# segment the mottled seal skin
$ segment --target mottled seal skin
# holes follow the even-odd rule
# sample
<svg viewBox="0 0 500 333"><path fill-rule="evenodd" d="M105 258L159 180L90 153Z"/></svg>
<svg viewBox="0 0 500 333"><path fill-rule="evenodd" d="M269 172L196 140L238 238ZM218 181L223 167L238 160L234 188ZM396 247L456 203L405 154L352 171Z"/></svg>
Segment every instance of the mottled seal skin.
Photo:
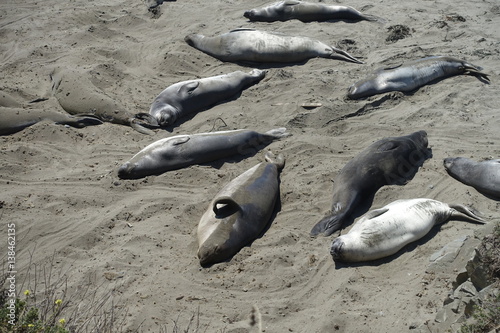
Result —
<svg viewBox="0 0 500 333"><path fill-rule="evenodd" d="M203 110L217 103L228 99L234 96L246 88L258 82L263 79L265 75L265 71L254 69L248 73L237 71L227 74L195 80L184 81L171 85L164 90L156 97L151 106L149 113L156 119L161 127L173 124L179 118L186 115Z"/></svg>
<svg viewBox="0 0 500 333"><path fill-rule="evenodd" d="M0 135L9 135L20 131L41 121L50 121L57 124L66 125L78 128L89 126L103 124L100 120L94 117L84 116L74 116L50 110L13 108L6 108L0 107Z"/></svg>
<svg viewBox="0 0 500 333"><path fill-rule="evenodd" d="M488 74L482 73L481 68L461 60L452 57L442 56L435 56L421 59L403 64L399 66L379 69L366 78L355 83L348 90L347 96L351 99L358 99L392 91L410 92L430 83L453 76L465 74L476 76L482 80L489 81Z"/></svg>
<svg viewBox="0 0 500 333"><path fill-rule="evenodd" d="M403 185L413 178L419 168L427 158L431 157L431 150L427 147L428 143L426 131L418 131L406 136L384 138L375 142L356 156L345 165L334 180L333 199L332 208L328 215L316 224L311 231L311 236L323 235L328 236L340 228L347 221L352 221L352 214L365 202L371 200L377 191L384 185Z"/></svg>
<svg viewBox="0 0 500 333"><path fill-rule="evenodd" d="M261 235L269 224L274 211L279 194L279 173L284 165L284 158L280 155L276 158L270 151L266 155L266 161L255 166L242 174L223 187L211 202L207 210L200 220L197 231L198 242L199 246L198 255L201 266L207 267L230 259L244 247L250 244Z"/></svg>
<svg viewBox="0 0 500 333"><path fill-rule="evenodd" d="M327 5L320 3L312 3L303 1L289 0L277 2L261 8L257 8L249 10L244 13L244 17L248 18L251 21L261 21L266 22L285 21L295 19L305 22L319 21L340 20L345 20L358 21L362 20L373 21L384 21L374 16L363 14L352 7L346 6L339 6Z"/></svg>
<svg viewBox="0 0 500 333"><path fill-rule="evenodd" d="M185 37L185 41L191 46L216 58L222 61L233 62L270 63L295 63L318 57L333 59L338 59L358 63L364 63L346 52L326 44L317 40L306 37L292 36L271 32L260 31L253 29L237 29L224 34L213 37L204 36L199 34L192 34Z"/></svg>
<svg viewBox="0 0 500 333"><path fill-rule="evenodd" d="M162 139L150 144L135 155L127 162L122 165L118 171L118 176L123 179L135 179L145 177L151 175L158 175L168 171L183 168L191 165L205 163L228 157L235 155L251 155L261 148L275 140L290 135L285 128L277 128L264 133L248 130L221 131L217 132L195 134L191 135L179 135Z"/></svg>
<svg viewBox="0 0 500 333"><path fill-rule="evenodd" d="M374 260L386 257L396 253L406 245L423 237L435 226L444 222L451 218L460 219L471 222L484 223L486 222L471 209L462 205L447 204L432 199L418 198L420 199L397 200L382 208L370 211L360 218L347 233L335 239L332 244L330 252L334 260L349 262L358 262Z"/></svg>
<svg viewBox="0 0 500 333"><path fill-rule="evenodd" d="M496 199L500 199L500 159L477 162L471 159L461 157L445 158L444 161L444 166L449 175L461 182L474 188L481 193L489 197Z"/></svg>
<svg viewBox="0 0 500 333"><path fill-rule="evenodd" d="M101 121L130 126L141 133L148 134L155 134L148 128L157 128L158 125L155 119L147 113L140 113L134 114L125 110L119 101L115 101L94 85L85 73L81 73L76 70L64 68L58 68L51 73L52 87L52 92L55 97L63 109L70 114L75 115L80 115L84 114L96 116Z"/></svg>

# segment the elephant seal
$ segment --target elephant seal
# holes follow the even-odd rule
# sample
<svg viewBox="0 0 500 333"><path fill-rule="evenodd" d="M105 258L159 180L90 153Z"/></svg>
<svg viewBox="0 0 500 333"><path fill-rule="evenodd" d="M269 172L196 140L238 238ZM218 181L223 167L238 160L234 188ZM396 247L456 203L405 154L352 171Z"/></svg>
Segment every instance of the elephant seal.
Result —
<svg viewBox="0 0 500 333"><path fill-rule="evenodd" d="M157 121L160 126L164 126L171 125L179 118L188 114L200 111L219 102L224 101L263 79L265 75L265 71L255 69L248 73L237 71L228 74L195 80L184 81L171 85L164 90L154 99L149 112Z"/></svg>
<svg viewBox="0 0 500 333"><path fill-rule="evenodd" d="M474 188L481 193L495 199L500 199L500 159L477 162L467 158L457 157L455 158L448 158L444 159L444 166L449 175L461 182Z"/></svg>
<svg viewBox="0 0 500 333"><path fill-rule="evenodd" d="M339 59L356 63L364 63L346 52L317 40L306 37L294 36L290 36L273 32L266 32L253 29L243 29L233 30L224 34L213 37L209 37L198 34L192 34L185 37L185 41L191 46L220 60L229 62L276 63L295 63L305 61L311 58L319 57L333 59Z"/></svg>
<svg viewBox="0 0 500 333"><path fill-rule="evenodd" d="M108 96L94 85L87 76L75 70L62 68L58 68L51 73L52 87L52 92L63 109L67 112L73 115L89 114L94 116L105 122L109 122L129 126L142 133L147 134L155 134L148 128L157 128L158 124L152 116L146 113L133 114L125 110L123 106Z"/></svg>
<svg viewBox="0 0 500 333"><path fill-rule="evenodd" d="M418 131L406 136L384 138L375 142L357 155L344 166L334 180L333 201L332 208L328 215L316 224L311 231L311 236L323 235L328 236L340 228L347 220L352 221L352 214L368 201L372 200L376 192L384 185L403 185L413 178L419 168L427 158L431 157L431 150L427 147L428 143L426 131Z"/></svg>
<svg viewBox="0 0 500 333"><path fill-rule="evenodd" d="M295 19L305 22L319 21L340 20L347 20L358 21L362 20L373 21L384 21L374 16L363 14L352 7L346 6L341 6L327 5L320 3L312 3L303 1L291 0L287 0L277 2L261 8L252 9L244 12L244 16L251 21L261 21L266 22L285 21Z"/></svg>
<svg viewBox="0 0 500 333"><path fill-rule="evenodd" d="M103 124L100 120L94 117L84 116L74 116L49 110L34 109L8 108L0 107L0 135L9 135L20 131L41 121L51 121L57 124L67 125L78 128L89 126Z"/></svg>
<svg viewBox="0 0 500 333"><path fill-rule="evenodd" d="M482 80L489 82L488 74L481 72L481 68L458 59L452 57L442 56L435 56L421 59L397 66L386 68L382 68L377 70L366 78L355 83L348 90L347 96L351 99L358 99L392 91L411 92L427 84L444 79L448 77L464 74L473 75Z"/></svg>
<svg viewBox="0 0 500 333"><path fill-rule="evenodd" d="M284 159L282 155L276 157L269 151L265 157L266 161L256 165L239 176L223 187L211 202L207 210L201 218L198 225L197 234L199 247L197 255L203 267L207 267L230 259L244 247L250 244L261 235L269 224L274 211L279 194L279 173L284 166Z"/></svg>
<svg viewBox="0 0 500 333"><path fill-rule="evenodd" d="M191 165L205 163L228 157L235 155L249 155L254 153L260 148L270 143L274 140L291 135L284 128L276 128L262 134L251 130L237 130L195 134L191 135L179 135L158 140L144 148L118 169L118 176L123 179L135 179L145 177L151 175L158 175L168 171L183 168Z"/></svg>
<svg viewBox="0 0 500 333"><path fill-rule="evenodd" d="M391 203L382 208L370 211L360 218L347 233L335 239L332 244L330 252L334 260L349 262L355 262L375 260L394 254L406 245L423 237L435 226L444 222L451 218L460 219L471 222L484 223L486 222L469 208L462 205L449 205L432 199L418 198L419 199L398 200Z"/></svg>

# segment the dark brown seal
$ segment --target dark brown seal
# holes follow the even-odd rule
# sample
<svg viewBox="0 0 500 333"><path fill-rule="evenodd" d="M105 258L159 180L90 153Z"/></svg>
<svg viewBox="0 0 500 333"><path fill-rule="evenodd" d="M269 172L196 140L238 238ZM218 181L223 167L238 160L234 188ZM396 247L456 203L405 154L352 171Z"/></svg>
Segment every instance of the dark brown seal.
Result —
<svg viewBox="0 0 500 333"><path fill-rule="evenodd" d="M352 214L367 200L372 200L376 192L384 185L403 185L413 178L418 169L431 154L428 145L427 135L425 131L419 131L405 136L384 138L374 143L360 153L345 165L334 180L333 202L331 212L313 227L310 235L315 236L322 234L327 236L339 229L348 220L352 221Z"/></svg>

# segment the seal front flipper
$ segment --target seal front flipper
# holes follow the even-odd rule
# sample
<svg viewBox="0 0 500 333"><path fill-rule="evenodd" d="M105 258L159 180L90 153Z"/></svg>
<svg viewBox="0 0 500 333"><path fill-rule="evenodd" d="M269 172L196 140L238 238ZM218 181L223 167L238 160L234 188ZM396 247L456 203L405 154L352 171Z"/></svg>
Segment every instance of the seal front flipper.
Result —
<svg viewBox="0 0 500 333"><path fill-rule="evenodd" d="M231 197L229 196L223 196L217 198L213 205L213 210L217 218L224 218L234 214L235 213L241 209L240 205Z"/></svg>

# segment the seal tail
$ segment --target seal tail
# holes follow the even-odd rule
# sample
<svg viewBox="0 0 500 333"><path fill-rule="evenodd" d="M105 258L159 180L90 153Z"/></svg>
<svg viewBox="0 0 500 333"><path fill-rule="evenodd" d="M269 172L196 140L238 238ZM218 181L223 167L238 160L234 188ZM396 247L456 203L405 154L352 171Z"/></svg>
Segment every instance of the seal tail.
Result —
<svg viewBox="0 0 500 333"><path fill-rule="evenodd" d="M463 205L457 204L451 204L449 205L452 209L452 212L451 217L462 220L470 222L478 223L483 224L488 223L480 216L483 215L476 210L472 208Z"/></svg>
<svg viewBox="0 0 500 333"><path fill-rule="evenodd" d="M329 58L334 59L344 60L347 61L360 64L364 64L364 62L355 58L345 51L342 50L331 46L333 52L330 54Z"/></svg>
<svg viewBox="0 0 500 333"><path fill-rule="evenodd" d="M321 234L324 236L329 236L336 231L340 229L344 221L345 213L340 213L328 216L327 216L318 222L312 229L310 233L311 237L315 237Z"/></svg>

